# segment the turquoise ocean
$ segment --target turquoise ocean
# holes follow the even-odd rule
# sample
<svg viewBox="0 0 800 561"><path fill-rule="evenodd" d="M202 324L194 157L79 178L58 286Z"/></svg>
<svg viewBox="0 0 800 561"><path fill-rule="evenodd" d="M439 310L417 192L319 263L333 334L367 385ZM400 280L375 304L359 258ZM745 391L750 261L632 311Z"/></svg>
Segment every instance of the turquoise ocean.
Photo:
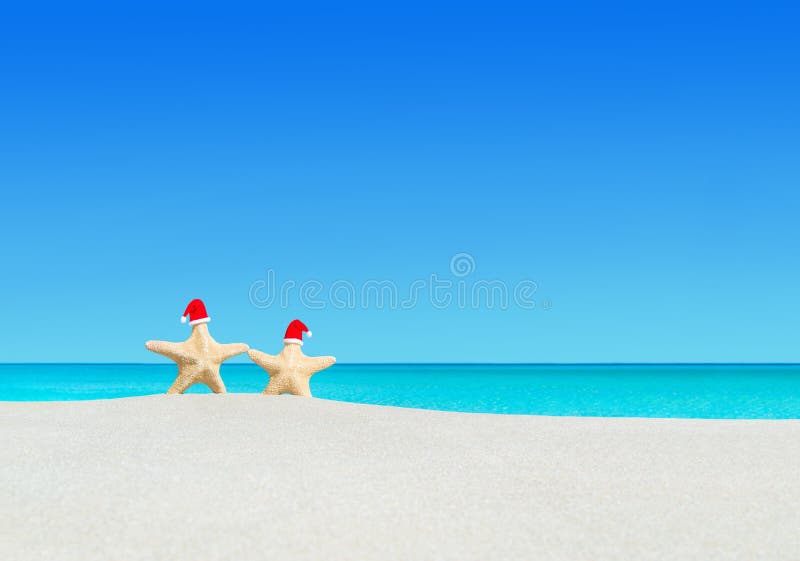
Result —
<svg viewBox="0 0 800 561"><path fill-rule="evenodd" d="M800 418L800 365L544 365L436 364L356 365L338 364L312 377L311 387L315 397L350 402L453 411L507 414L649 417L779 419ZM0 369L0 401L39 401L104 399L164 393L175 377L176 369L173 364L1 364ZM265 387L268 377L263 370L251 364L225 364L221 372L229 392L259 393ZM196 384L188 393L207 393L207 388Z"/></svg>

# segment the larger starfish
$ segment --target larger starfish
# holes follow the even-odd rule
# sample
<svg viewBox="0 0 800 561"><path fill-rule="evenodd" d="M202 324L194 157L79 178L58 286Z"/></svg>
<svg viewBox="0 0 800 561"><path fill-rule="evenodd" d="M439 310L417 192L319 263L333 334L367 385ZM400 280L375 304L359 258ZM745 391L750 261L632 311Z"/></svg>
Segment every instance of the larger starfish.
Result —
<svg viewBox="0 0 800 561"><path fill-rule="evenodd" d="M249 346L243 343L221 344L216 342L211 336L206 323L193 326L191 336L185 341L180 343L163 341L147 341L145 345L147 349L171 359L178 364L178 375L167 394L182 394L192 385L196 383L202 383L206 385L215 393L225 393L226 389L219 372L222 362L228 359L248 351Z"/></svg>
<svg viewBox="0 0 800 561"><path fill-rule="evenodd" d="M262 394L277 395L284 393L288 393L300 396L312 397L309 381L312 375L333 365L337 360L332 356L308 357L302 351L302 331L311 334L299 320L294 320L287 331L287 336L284 340L284 349L277 355L272 355L252 349L247 352L251 360L268 372L270 379Z"/></svg>
<svg viewBox="0 0 800 561"><path fill-rule="evenodd" d="M191 318L192 333L186 341L180 343L161 341L147 341L145 345L147 349L169 358L178 364L178 375L167 394L182 394L192 385L199 382L205 384L215 393L225 393L226 389L219 372L221 363L228 359L247 351L250 347L244 343L219 344L210 335L207 324L210 320L202 300L194 299L187 307L181 321L186 322L187 316Z"/></svg>

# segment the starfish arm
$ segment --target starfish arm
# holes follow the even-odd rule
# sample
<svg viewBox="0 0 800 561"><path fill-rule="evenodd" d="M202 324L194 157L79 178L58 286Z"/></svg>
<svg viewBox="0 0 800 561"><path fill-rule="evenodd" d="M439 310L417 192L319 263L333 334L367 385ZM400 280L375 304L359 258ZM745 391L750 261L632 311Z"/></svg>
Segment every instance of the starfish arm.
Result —
<svg viewBox="0 0 800 561"><path fill-rule="evenodd" d="M269 395L280 395L282 392L283 386L278 380L274 378L270 378L268 384L262 392L262 394Z"/></svg>
<svg viewBox="0 0 800 561"><path fill-rule="evenodd" d="M215 393L219 394L222 393L226 393L226 388L222 379L221 376L218 375L205 380L206 385Z"/></svg>
<svg viewBox="0 0 800 561"><path fill-rule="evenodd" d="M312 370L312 374L328 368L336 362L336 358L332 356L320 356L318 357L308 357L309 363Z"/></svg>
<svg viewBox="0 0 800 561"><path fill-rule="evenodd" d="M145 346L148 350L167 357L177 362L191 360L191 358L185 351L182 343L176 343L164 341L146 341Z"/></svg>
<svg viewBox="0 0 800 561"><path fill-rule="evenodd" d="M228 359L246 352L249 350L249 345L242 343L233 343L229 344L220 344L220 354L222 358L222 361L228 360Z"/></svg>
<svg viewBox="0 0 800 561"><path fill-rule="evenodd" d="M194 384L196 380L190 375L184 371L179 367L179 373L172 385L167 392L167 394L183 394L190 386Z"/></svg>
<svg viewBox="0 0 800 561"><path fill-rule="evenodd" d="M305 397L313 397L308 380L298 380L293 386L290 392L294 395Z"/></svg>
<svg viewBox="0 0 800 561"><path fill-rule="evenodd" d="M257 350L252 349L248 351L248 355L251 360L268 372L274 372L278 369L279 361L277 356L267 354Z"/></svg>

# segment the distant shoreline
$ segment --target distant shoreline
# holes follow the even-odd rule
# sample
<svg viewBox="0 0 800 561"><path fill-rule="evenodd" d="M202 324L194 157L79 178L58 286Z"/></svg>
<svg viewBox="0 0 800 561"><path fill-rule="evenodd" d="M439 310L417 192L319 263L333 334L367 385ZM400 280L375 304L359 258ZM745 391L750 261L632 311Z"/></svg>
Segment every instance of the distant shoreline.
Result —
<svg viewBox="0 0 800 561"><path fill-rule="evenodd" d="M361 363L345 362L340 362L336 364L344 366L493 366L800 366L800 363L788 362L651 362L522 362L365 362ZM144 365L161 365L170 363L155 362L0 362L0 366L39 365L108 365L113 366ZM225 362L226 366L234 366L251 365L252 363L240 360Z"/></svg>

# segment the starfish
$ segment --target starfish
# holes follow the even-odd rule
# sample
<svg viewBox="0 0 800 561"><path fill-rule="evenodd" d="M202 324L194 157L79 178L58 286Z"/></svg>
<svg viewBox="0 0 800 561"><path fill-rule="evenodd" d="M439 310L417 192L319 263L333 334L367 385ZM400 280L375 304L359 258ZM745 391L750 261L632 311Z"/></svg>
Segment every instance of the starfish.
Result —
<svg viewBox="0 0 800 561"><path fill-rule="evenodd" d="M163 341L147 341L145 347L149 350L167 357L178 364L178 375L167 394L182 394L192 385L199 382L205 384L215 393L225 393L226 389L219 372L221 363L228 359L245 352L250 348L244 343L218 344L209 333L207 323L199 323L192 326L192 333L186 341L178 343Z"/></svg>
<svg viewBox="0 0 800 561"><path fill-rule="evenodd" d="M298 320L294 320L287 329L283 350L277 355L270 355L257 350L249 350L248 355L252 361L268 372L270 379L262 394L277 395L284 393L288 393L299 396L312 397L309 381L312 375L333 365L337 360L332 356L308 357L302 351L302 333L306 331L310 337L312 333Z"/></svg>

